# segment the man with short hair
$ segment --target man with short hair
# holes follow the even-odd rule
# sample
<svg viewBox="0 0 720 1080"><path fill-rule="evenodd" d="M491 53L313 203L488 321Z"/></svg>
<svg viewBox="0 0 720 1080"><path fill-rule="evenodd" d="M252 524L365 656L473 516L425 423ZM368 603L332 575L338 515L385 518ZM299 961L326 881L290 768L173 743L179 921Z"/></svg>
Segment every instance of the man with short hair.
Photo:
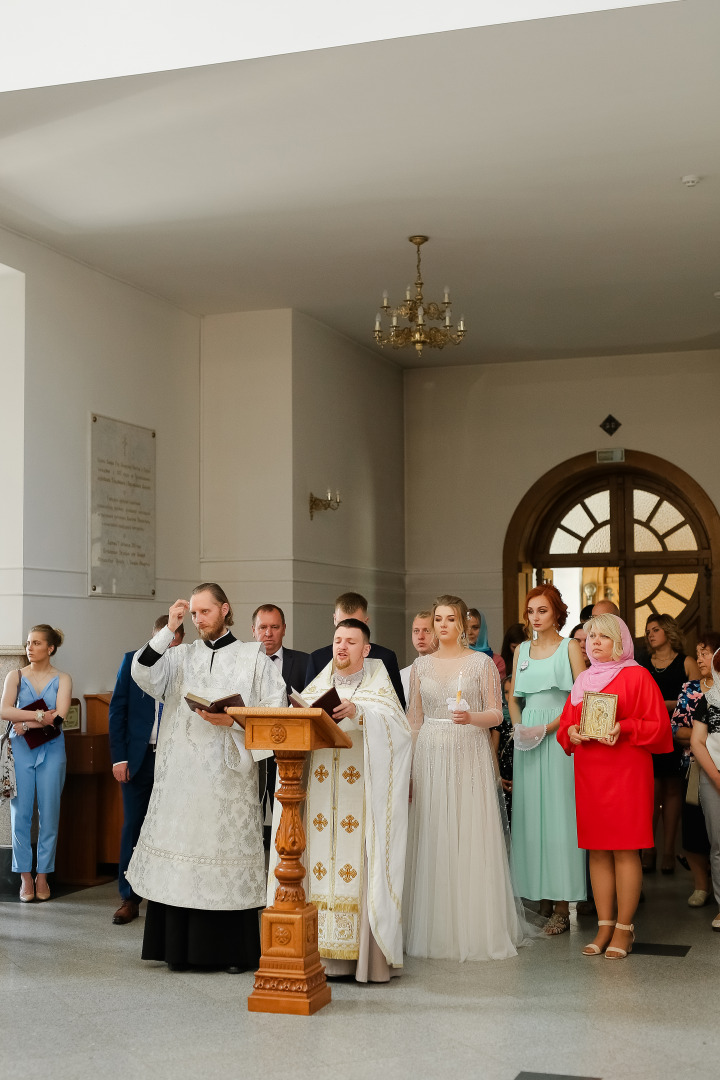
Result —
<svg viewBox="0 0 720 1080"><path fill-rule="evenodd" d="M286 623L283 610L276 604L269 603L260 606L253 612L251 624L252 635L265 649L267 655L281 673L288 694L293 690L299 691L305 684L305 672L309 657L308 653L288 648L282 644L286 631ZM270 820L272 815L277 772L275 758L271 756L259 765L261 798L263 816L265 845L269 850L270 838Z"/></svg>
<svg viewBox="0 0 720 1080"><path fill-rule="evenodd" d="M371 646L366 622L351 618L339 621L334 634L331 660L302 694L311 704L333 686L342 700L333 713L333 720L352 737L352 748L318 750L310 755L306 811L308 898L318 909L319 950L329 976L354 975L358 982L384 982L401 973L403 958L401 911L406 847L412 738L409 724L392 689L384 663L368 658ZM274 873L275 855L270 868L267 903L272 904L276 884ZM277 805L273 825L276 833L280 816Z"/></svg>
<svg viewBox="0 0 720 1080"><path fill-rule="evenodd" d="M433 629L432 610L424 610L417 613L413 621L411 634L413 646L419 656L426 655L435 651L438 647L438 642ZM412 663L400 671L401 678L406 701L409 701L409 693L410 675L412 668Z"/></svg>
<svg viewBox="0 0 720 1080"><path fill-rule="evenodd" d="M173 970L197 967L239 971L256 968L260 956L258 911L264 904L266 880L256 758L269 756L269 752L246 750L243 730L226 712L192 711L185 697L190 693L212 702L239 692L246 706L281 707L287 702L282 677L258 643L237 642L230 629L234 619L227 596L217 583L205 583L194 588L190 602L181 598L170 607L168 624L134 655L131 674L140 687L165 704L158 745L155 783L147 815L126 875L136 893L148 899L142 958L167 962ZM200 637L191 644L169 649L173 635L188 610Z"/></svg>
<svg viewBox="0 0 720 1080"><path fill-rule="evenodd" d="M337 597L333 617L335 626L345 619L351 618L369 625L368 601L361 593L347 592ZM371 642L370 647L369 658L381 660L387 669L390 680L403 710L407 707L396 654L391 650ZM305 683L309 684L315 677L332 659L332 645L314 651L310 654L305 675Z"/></svg>
<svg viewBox="0 0 720 1080"><path fill-rule="evenodd" d="M305 675L309 654L283 645L283 641L287 628L283 610L277 604L263 604L253 611L251 629L254 639L263 645L268 656L278 667L281 672L288 694L292 689L300 691L305 682Z"/></svg>
<svg viewBox="0 0 720 1080"><path fill-rule="evenodd" d="M132 652L125 653L116 679L116 683L109 708L109 734L113 776L120 783L123 803L123 823L121 835L118 884L122 903L115 912L112 920L115 925L125 925L139 916L140 897L134 893L125 875L147 811L154 780L156 743L163 705L140 689L131 676ZM185 632L182 622L176 630L170 648L182 643ZM167 625L169 615L163 615L156 620L153 627L154 634Z"/></svg>
<svg viewBox="0 0 720 1080"><path fill-rule="evenodd" d="M603 614L612 614L620 617L620 611L618 606L610 600L604 599L595 604L592 609L592 617Z"/></svg>

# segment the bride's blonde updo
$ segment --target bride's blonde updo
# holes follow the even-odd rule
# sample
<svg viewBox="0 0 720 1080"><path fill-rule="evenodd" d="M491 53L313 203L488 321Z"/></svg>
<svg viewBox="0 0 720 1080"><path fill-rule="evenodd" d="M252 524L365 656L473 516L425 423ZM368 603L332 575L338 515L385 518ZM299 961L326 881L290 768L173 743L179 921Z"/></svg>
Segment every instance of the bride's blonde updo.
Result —
<svg viewBox="0 0 720 1080"><path fill-rule="evenodd" d="M36 632L43 634L49 646L53 648L53 656L64 642L64 634L62 630L53 627L48 624L39 624L31 627L31 633Z"/></svg>
<svg viewBox="0 0 720 1080"><path fill-rule="evenodd" d="M468 610L467 606L463 600L456 596L448 594L443 594L435 599L432 609L432 621L434 626L435 613L438 607L451 607L454 611L461 631L458 637L458 644L465 647L469 646L467 634L469 621Z"/></svg>

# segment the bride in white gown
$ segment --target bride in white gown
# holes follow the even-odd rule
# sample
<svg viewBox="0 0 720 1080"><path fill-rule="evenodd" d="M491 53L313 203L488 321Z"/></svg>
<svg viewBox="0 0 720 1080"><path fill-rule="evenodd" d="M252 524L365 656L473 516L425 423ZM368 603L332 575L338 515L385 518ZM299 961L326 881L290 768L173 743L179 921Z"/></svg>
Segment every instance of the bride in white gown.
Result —
<svg viewBox="0 0 720 1080"><path fill-rule="evenodd" d="M405 894L406 951L410 956L464 960L504 959L516 955L517 947L524 943L526 928L519 904L513 894L508 861L507 823L503 819L498 779L488 731L502 722L501 690L497 668L485 654L472 651L466 646L467 607L458 597L440 596L433 607L433 624L439 643L437 652L416 658L411 671L408 717L417 741L414 756ZM455 702L460 688L463 701L451 713L448 701Z"/></svg>

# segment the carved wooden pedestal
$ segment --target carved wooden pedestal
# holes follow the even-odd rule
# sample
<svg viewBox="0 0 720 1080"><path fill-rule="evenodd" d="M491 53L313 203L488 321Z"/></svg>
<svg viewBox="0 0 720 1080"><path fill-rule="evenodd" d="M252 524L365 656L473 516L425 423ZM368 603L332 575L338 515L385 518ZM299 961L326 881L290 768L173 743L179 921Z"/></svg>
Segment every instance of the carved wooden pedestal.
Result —
<svg viewBox="0 0 720 1080"><path fill-rule="evenodd" d="M275 795L283 807L275 847L280 857L274 873L278 882L273 905L263 911L261 927L261 958L253 991L248 1000L249 1011L311 1015L329 1003L331 994L318 948L318 910L307 901L302 882L306 873L301 858L307 844L302 821L302 811L306 796L303 784L305 758L310 750L334 746L345 747L353 745L350 739L322 709L243 709L227 710L245 727L247 749L274 749L281 785Z"/></svg>

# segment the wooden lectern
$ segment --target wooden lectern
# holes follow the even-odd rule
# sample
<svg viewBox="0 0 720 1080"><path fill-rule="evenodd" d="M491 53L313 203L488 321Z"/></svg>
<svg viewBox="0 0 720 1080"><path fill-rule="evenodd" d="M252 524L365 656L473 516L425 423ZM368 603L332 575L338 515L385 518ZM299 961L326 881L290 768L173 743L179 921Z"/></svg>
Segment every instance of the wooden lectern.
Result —
<svg viewBox="0 0 720 1080"><path fill-rule="evenodd" d="M307 842L302 819L302 805L306 799L303 777L305 760L309 751L327 748L350 748L353 742L324 710L317 708L244 708L227 710L245 729L245 746L252 750L274 750L281 785L274 795L282 805L282 813L276 839L276 848L279 858L275 872L277 884L273 906L263 910L261 925L261 957L253 991L248 1000L249 1011L303 1015L311 1015L329 1003L331 995L318 949L318 910L307 901L302 882L306 872L301 860Z"/></svg>

